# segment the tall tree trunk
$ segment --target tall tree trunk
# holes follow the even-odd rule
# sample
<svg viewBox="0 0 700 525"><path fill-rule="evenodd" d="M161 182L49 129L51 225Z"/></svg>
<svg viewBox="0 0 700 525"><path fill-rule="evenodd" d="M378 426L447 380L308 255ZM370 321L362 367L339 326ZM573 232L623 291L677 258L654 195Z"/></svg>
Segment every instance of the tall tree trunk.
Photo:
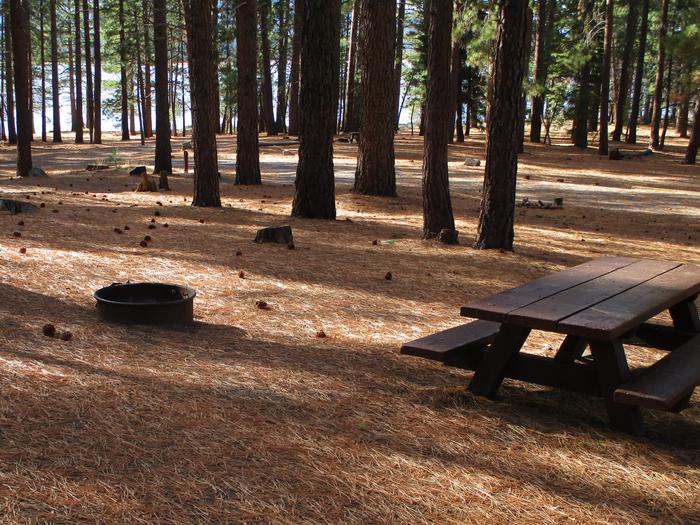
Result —
<svg viewBox="0 0 700 525"><path fill-rule="evenodd" d="M624 126L625 112L629 88L631 63L638 18L638 6L637 1L630 1L628 4L628 12L624 46L622 59L617 101L615 108L615 126L612 137L613 141L620 142Z"/></svg>
<svg viewBox="0 0 700 525"><path fill-rule="evenodd" d="M152 45L151 34L149 28L149 4L148 0L142 0L143 7L142 11L143 19L144 47L143 46L144 58L144 78L143 93L144 133L147 138L153 137L152 110L152 97L151 62Z"/></svg>
<svg viewBox="0 0 700 525"><path fill-rule="evenodd" d="M4 142L7 138L5 127L5 79L4 81L5 73L5 56L4 52L5 44L5 40L8 36L7 33L7 20L3 13L0 13L0 30L2 39L0 42L0 140Z"/></svg>
<svg viewBox="0 0 700 525"><path fill-rule="evenodd" d="M292 216L308 218L336 219L335 197L335 183L333 157L333 139L336 124L337 96L339 80L340 26L341 0L302 0L304 7L304 16L301 34L300 117L300 137L299 158L296 176Z"/></svg>
<svg viewBox="0 0 700 525"><path fill-rule="evenodd" d="M212 110L215 96L212 78L214 66L214 43L212 11L212 0L183 0L190 69L191 93L191 102L193 118L194 172L194 195L192 205L197 206L220 206L219 179L216 135L218 120L214 118Z"/></svg>
<svg viewBox="0 0 700 525"><path fill-rule="evenodd" d="M168 86L168 38L167 15L167 0L153 0L154 49L155 69L156 122L156 137L154 171L158 173L165 172L169 174L172 173L171 146L171 137Z"/></svg>
<svg viewBox="0 0 700 525"><path fill-rule="evenodd" d="M276 119L279 131L284 131L286 128L286 124L287 86L286 88L287 72L288 38L288 30L287 30L289 6L288 5L289 0L278 0L278 7L279 30L278 47L277 86L277 117Z"/></svg>
<svg viewBox="0 0 700 525"><path fill-rule="evenodd" d="M518 153L524 153L525 149L525 131L527 104L527 98L523 89L521 92L521 98L518 125ZM526 33L525 48L525 52L523 55L524 65L523 63L524 79L526 79L529 69L529 63L532 45L533 11L528 8Z"/></svg>
<svg viewBox="0 0 700 525"><path fill-rule="evenodd" d="M658 150L660 146L659 138L662 106L663 102L663 85L665 66L665 57L666 37L668 21L669 0L662 0L661 11L661 18L659 32L658 53L656 67L656 76L653 105L649 147L653 150Z"/></svg>
<svg viewBox="0 0 700 525"><path fill-rule="evenodd" d="M141 145L145 145L145 105L143 67L141 53L142 46L137 13L135 6L134 5L133 10L135 34L136 38L136 55L137 67L136 71L137 79L136 77L137 86L136 90L137 94L136 104L137 103Z"/></svg>
<svg viewBox="0 0 700 525"><path fill-rule="evenodd" d="M362 92L362 121L355 178L354 191L369 195L396 196L395 156L394 149L395 119L395 106L393 77L395 62L396 0L362 0L362 19L365 48L362 54L363 87Z"/></svg>
<svg viewBox="0 0 700 525"><path fill-rule="evenodd" d="M87 124L89 132L89 139L91 143L94 141L94 110L93 97L94 95L92 79L92 65L90 31L90 27L89 18L90 12L88 0L82 0L83 14L84 43L85 47L85 63L86 89L85 93L87 110Z"/></svg>
<svg viewBox="0 0 700 525"><path fill-rule="evenodd" d="M289 119L289 134L294 135L299 135L299 86L301 39L301 31L303 20L303 12L304 4L303 0L295 0L294 7L293 40L292 38L292 59L290 75Z"/></svg>
<svg viewBox="0 0 700 525"><path fill-rule="evenodd" d="M575 111L574 134L574 145L579 148L586 149L588 146L588 125L590 102L591 59L589 57L582 65L578 73L578 90ZM581 34L589 34L590 26L592 22L593 4L593 0L579 0L579 21Z"/></svg>
<svg viewBox="0 0 700 525"><path fill-rule="evenodd" d="M482 249L490 248L512 250L514 237L514 214L518 160L517 156L518 142L517 127L524 70L526 48L528 4L517 0L499 0L498 27L495 48L495 59L491 66L490 95L488 102L486 160L484 185L477 236L475 247Z"/></svg>
<svg viewBox="0 0 700 525"><path fill-rule="evenodd" d="M346 75L345 100L345 120L343 128L345 132L359 131L359 120L357 114L356 75L358 33L361 15L361 10L362 0L354 0L353 7L350 40L348 43L348 54Z"/></svg>
<svg viewBox="0 0 700 525"><path fill-rule="evenodd" d="M394 93L396 121L396 129L399 129L401 109L402 110L400 101L401 97L401 83L403 59L404 36L405 16L405 12L406 0L399 0L398 8L397 23L396 45L394 77Z"/></svg>
<svg viewBox="0 0 700 525"><path fill-rule="evenodd" d="M130 140L129 123L128 89L127 68L127 56L125 30L124 0L119 0L119 30L120 52L120 78L121 92L120 96L121 108L121 121L122 141Z"/></svg>
<svg viewBox="0 0 700 525"><path fill-rule="evenodd" d="M44 19L45 9L44 0L40 0L40 49L41 71L41 105L42 109L41 113L42 117L41 137L42 142L47 142L47 128L46 105L46 75L45 66L46 62L45 51L45 34Z"/></svg>
<svg viewBox="0 0 700 525"><path fill-rule="evenodd" d="M237 92L239 117L238 123L236 163L236 184L256 185L261 184L261 177L259 159L258 118L257 93L257 52L256 21L257 11L256 0L249 0L236 9L236 23L238 31L237 54Z"/></svg>
<svg viewBox="0 0 700 525"><path fill-rule="evenodd" d="M548 26L547 22L549 15L547 5L551 3L550 9L556 9L556 4L547 0L538 0L537 5L537 24L535 50L534 82L537 93L532 97L531 104L530 142L541 143L542 117L544 106L544 93L548 71L545 52L547 44Z"/></svg>
<svg viewBox="0 0 700 525"><path fill-rule="evenodd" d="M438 237L442 230L455 230L454 220L449 188L448 161L448 143L452 128L449 112L449 103L451 88L450 78L451 40L453 17L453 6L451 1L430 0L426 11L429 17L427 70L428 74L427 98L425 103L424 148L424 158L422 174L423 218L423 239ZM456 233L442 237L445 241L456 242Z"/></svg>
<svg viewBox="0 0 700 525"><path fill-rule="evenodd" d="M102 68L101 49L100 0L94 0L93 8L94 28L94 71L93 124L93 142L96 144L102 144L102 105L101 101L102 93Z"/></svg>
<svg viewBox="0 0 700 525"><path fill-rule="evenodd" d="M277 135L277 130L273 106L272 79L271 74L269 32L268 30L269 18L269 0L264 0L259 3L260 27L260 33L262 53L263 85L262 93L263 101L263 113L267 135Z"/></svg>
<svg viewBox="0 0 700 525"><path fill-rule="evenodd" d="M665 106L663 122L663 128L660 139L659 149L663 150L665 146L665 141L670 118L670 103L673 73L673 50L671 50L669 56L666 79L665 96Z"/></svg>
<svg viewBox="0 0 700 525"><path fill-rule="evenodd" d="M14 74L13 59L13 28L11 16L10 1L6 0L4 4L5 32L5 67L6 65L5 79L7 116L8 126L8 144L17 144L17 134L15 114Z"/></svg>
<svg viewBox="0 0 700 525"><path fill-rule="evenodd" d="M453 35L450 64L450 79L449 114L450 133L448 137L448 143L451 144L454 142L454 136L457 102L459 87L459 72L461 68L460 56L461 46L461 36L458 32L458 27L454 27L452 31ZM456 13L459 14L462 7L462 0L457 0L455 6Z"/></svg>
<svg viewBox="0 0 700 525"><path fill-rule="evenodd" d="M676 124L676 131L679 135L680 138L688 138L688 131L689 101L689 94L683 94L683 98L679 101L679 105L677 113Z"/></svg>
<svg viewBox="0 0 700 525"><path fill-rule="evenodd" d="M29 87L30 71L28 48L30 42L29 21L29 0L9 0L10 21L14 67L14 75L17 116L17 175L21 177L28 176L32 166L31 140L32 136L32 116L29 101L31 95Z"/></svg>
<svg viewBox="0 0 700 525"><path fill-rule="evenodd" d="M692 128L688 146L686 151L685 162L688 164L695 164L697 155L698 147L700 140L700 96L699 96L695 106L693 127Z"/></svg>
<svg viewBox="0 0 700 525"><path fill-rule="evenodd" d="M600 110L599 133L599 144L598 151L599 155L608 155L608 131L610 87L610 77L612 53L612 42L614 27L614 0L607 0L606 5L606 10L603 59L601 70Z"/></svg>
<svg viewBox="0 0 700 525"><path fill-rule="evenodd" d="M76 99L75 143L79 144L84 142L83 133L84 129L83 116L82 76L81 45L81 39L80 10L81 4L80 0L75 0L74 22L75 40L75 77Z"/></svg>
<svg viewBox="0 0 700 525"><path fill-rule="evenodd" d="M52 79L52 84L53 140L54 143L62 143L61 121L59 81L58 62L58 34L57 27L56 0L50 0L49 8L50 14L51 63Z"/></svg>
<svg viewBox="0 0 700 525"><path fill-rule="evenodd" d="M214 41L213 54L212 80L214 93L213 94L214 102L212 108L212 117L216 123L216 129L217 133L221 133L220 124L221 119L220 96L220 91L219 72L218 68L219 62L219 38L218 34L219 16L219 10L218 8L219 0L213 0L212 5L212 29Z"/></svg>
<svg viewBox="0 0 700 525"><path fill-rule="evenodd" d="M642 90L642 83L644 75L644 64L645 58L648 27L649 0L642 0L641 27L640 26L639 41L636 66L631 106L626 143L635 144L637 139L637 129L640 113Z"/></svg>

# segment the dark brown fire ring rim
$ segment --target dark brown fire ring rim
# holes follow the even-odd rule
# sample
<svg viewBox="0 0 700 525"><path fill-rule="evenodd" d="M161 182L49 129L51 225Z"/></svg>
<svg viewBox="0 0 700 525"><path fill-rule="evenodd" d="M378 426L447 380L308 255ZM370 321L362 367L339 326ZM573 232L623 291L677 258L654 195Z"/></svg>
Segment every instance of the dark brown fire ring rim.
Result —
<svg viewBox="0 0 700 525"><path fill-rule="evenodd" d="M135 283L117 283L98 289L92 293L93 298L100 303L111 304L119 306L142 307L148 307L168 305L175 305L193 301L197 294L195 289L176 284L156 282L137 282ZM107 299L99 296L100 292L118 287L128 287L143 286L146 285L153 285L161 287L169 287L177 289L187 296L180 299L148 302L130 302Z"/></svg>

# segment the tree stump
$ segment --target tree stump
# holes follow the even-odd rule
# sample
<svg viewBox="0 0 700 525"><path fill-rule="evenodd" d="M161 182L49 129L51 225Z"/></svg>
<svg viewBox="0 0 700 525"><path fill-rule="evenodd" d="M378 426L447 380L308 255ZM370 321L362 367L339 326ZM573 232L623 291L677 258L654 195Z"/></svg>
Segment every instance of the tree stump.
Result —
<svg viewBox="0 0 700 525"><path fill-rule="evenodd" d="M280 226L276 226L264 228L258 231L254 242L259 243L275 243L289 245L293 243L293 237L292 230L290 225L282 225Z"/></svg>
<svg viewBox="0 0 700 525"><path fill-rule="evenodd" d="M41 168L34 166L36 167L33 167L29 170L28 175L30 177L47 177L47 173L42 169Z"/></svg>
<svg viewBox="0 0 700 525"><path fill-rule="evenodd" d="M142 176L143 174L147 174L147 171L145 166L138 166L131 170L129 173L130 176Z"/></svg>
<svg viewBox="0 0 700 525"><path fill-rule="evenodd" d="M0 199L0 210L4 210L14 215L20 213L33 213L37 211L37 207L29 203L13 200L4 199Z"/></svg>
<svg viewBox="0 0 700 525"><path fill-rule="evenodd" d="M138 192L156 192L157 190L155 181L151 180L146 171L141 174L141 180L136 190Z"/></svg>

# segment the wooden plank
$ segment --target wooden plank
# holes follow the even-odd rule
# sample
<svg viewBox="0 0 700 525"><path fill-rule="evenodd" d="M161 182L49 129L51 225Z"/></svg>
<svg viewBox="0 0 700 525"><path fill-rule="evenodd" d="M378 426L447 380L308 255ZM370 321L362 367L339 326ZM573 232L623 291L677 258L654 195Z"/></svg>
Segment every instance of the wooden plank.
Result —
<svg viewBox="0 0 700 525"><path fill-rule="evenodd" d="M565 339L555 355L554 360L561 363L572 363L581 358L589 343L584 339L568 335Z"/></svg>
<svg viewBox="0 0 700 525"><path fill-rule="evenodd" d="M700 266L690 265L682 265L602 302L561 320L558 324L558 331L589 338L610 340L619 337L632 330L644 321L696 294L700 291Z"/></svg>
<svg viewBox="0 0 700 525"><path fill-rule="evenodd" d="M561 320L588 309L625 291L631 289L681 265L672 262L649 260L640 260L629 265L519 309L513 311L507 315L504 322L526 326L537 329L556 331ZM591 336L590 332L586 330L582 333L569 331L568 327L564 333L582 336ZM604 329L594 325L597 334L605 333ZM634 310L634 305L625 303L625 310ZM613 337L604 336L605 340Z"/></svg>
<svg viewBox="0 0 700 525"><path fill-rule="evenodd" d="M624 343L642 347L646 347L668 351L673 351L684 344L695 336L695 333L678 330L673 327L650 323L643 323L633 332L624 336Z"/></svg>
<svg viewBox="0 0 700 525"><path fill-rule="evenodd" d="M698 335L648 368L644 370L619 386L614 393L614 402L659 410L672 410L682 401L695 386L700 385L700 335Z"/></svg>
<svg viewBox="0 0 700 525"><path fill-rule="evenodd" d="M521 352L514 356L509 362L504 371L504 376L507 378L565 390L593 395L600 395L600 389L597 379L597 371L594 366L575 363L558 362L553 359ZM474 371L479 367L483 358L488 351L481 350L467 353L462 352L452 355L446 365Z"/></svg>
<svg viewBox="0 0 700 525"><path fill-rule="evenodd" d="M634 263L637 259L621 257L606 257L587 262L569 269L534 280L520 286L476 301L462 307L461 314L463 316L502 322L508 313L586 282Z"/></svg>
<svg viewBox="0 0 700 525"><path fill-rule="evenodd" d="M521 349L530 332L530 328L508 325L502 325L500 331L489 349L486 353L483 360L470 383L469 388L474 394L489 397L494 397L504 377L504 372L510 361Z"/></svg>
<svg viewBox="0 0 700 525"><path fill-rule="evenodd" d="M452 353L457 352L473 347L479 348L492 342L495 338L500 328L499 324L486 321L475 321L445 330L404 344L401 348L401 353L443 362L447 360Z"/></svg>
<svg viewBox="0 0 700 525"><path fill-rule="evenodd" d="M599 380L600 389L606 404L607 412L613 427L619 430L637 435L642 431L642 419L639 407L620 404L614 400L614 392L620 385L629 379L631 375L627 362L622 343L618 341L590 341L591 352L594 358Z"/></svg>

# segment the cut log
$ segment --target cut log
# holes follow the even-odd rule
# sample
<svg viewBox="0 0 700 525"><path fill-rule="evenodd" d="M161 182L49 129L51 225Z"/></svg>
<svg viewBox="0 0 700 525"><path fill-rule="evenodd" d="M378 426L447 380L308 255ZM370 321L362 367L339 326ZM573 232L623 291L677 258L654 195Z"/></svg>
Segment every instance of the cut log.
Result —
<svg viewBox="0 0 700 525"><path fill-rule="evenodd" d="M147 173L147 170L145 166L138 166L131 170L129 173L130 176L142 176L142 175Z"/></svg>
<svg viewBox="0 0 700 525"><path fill-rule="evenodd" d="M25 213L32 213L36 212L38 208L32 204L20 201L4 199L0 199L0 210L7 211L12 214Z"/></svg>

